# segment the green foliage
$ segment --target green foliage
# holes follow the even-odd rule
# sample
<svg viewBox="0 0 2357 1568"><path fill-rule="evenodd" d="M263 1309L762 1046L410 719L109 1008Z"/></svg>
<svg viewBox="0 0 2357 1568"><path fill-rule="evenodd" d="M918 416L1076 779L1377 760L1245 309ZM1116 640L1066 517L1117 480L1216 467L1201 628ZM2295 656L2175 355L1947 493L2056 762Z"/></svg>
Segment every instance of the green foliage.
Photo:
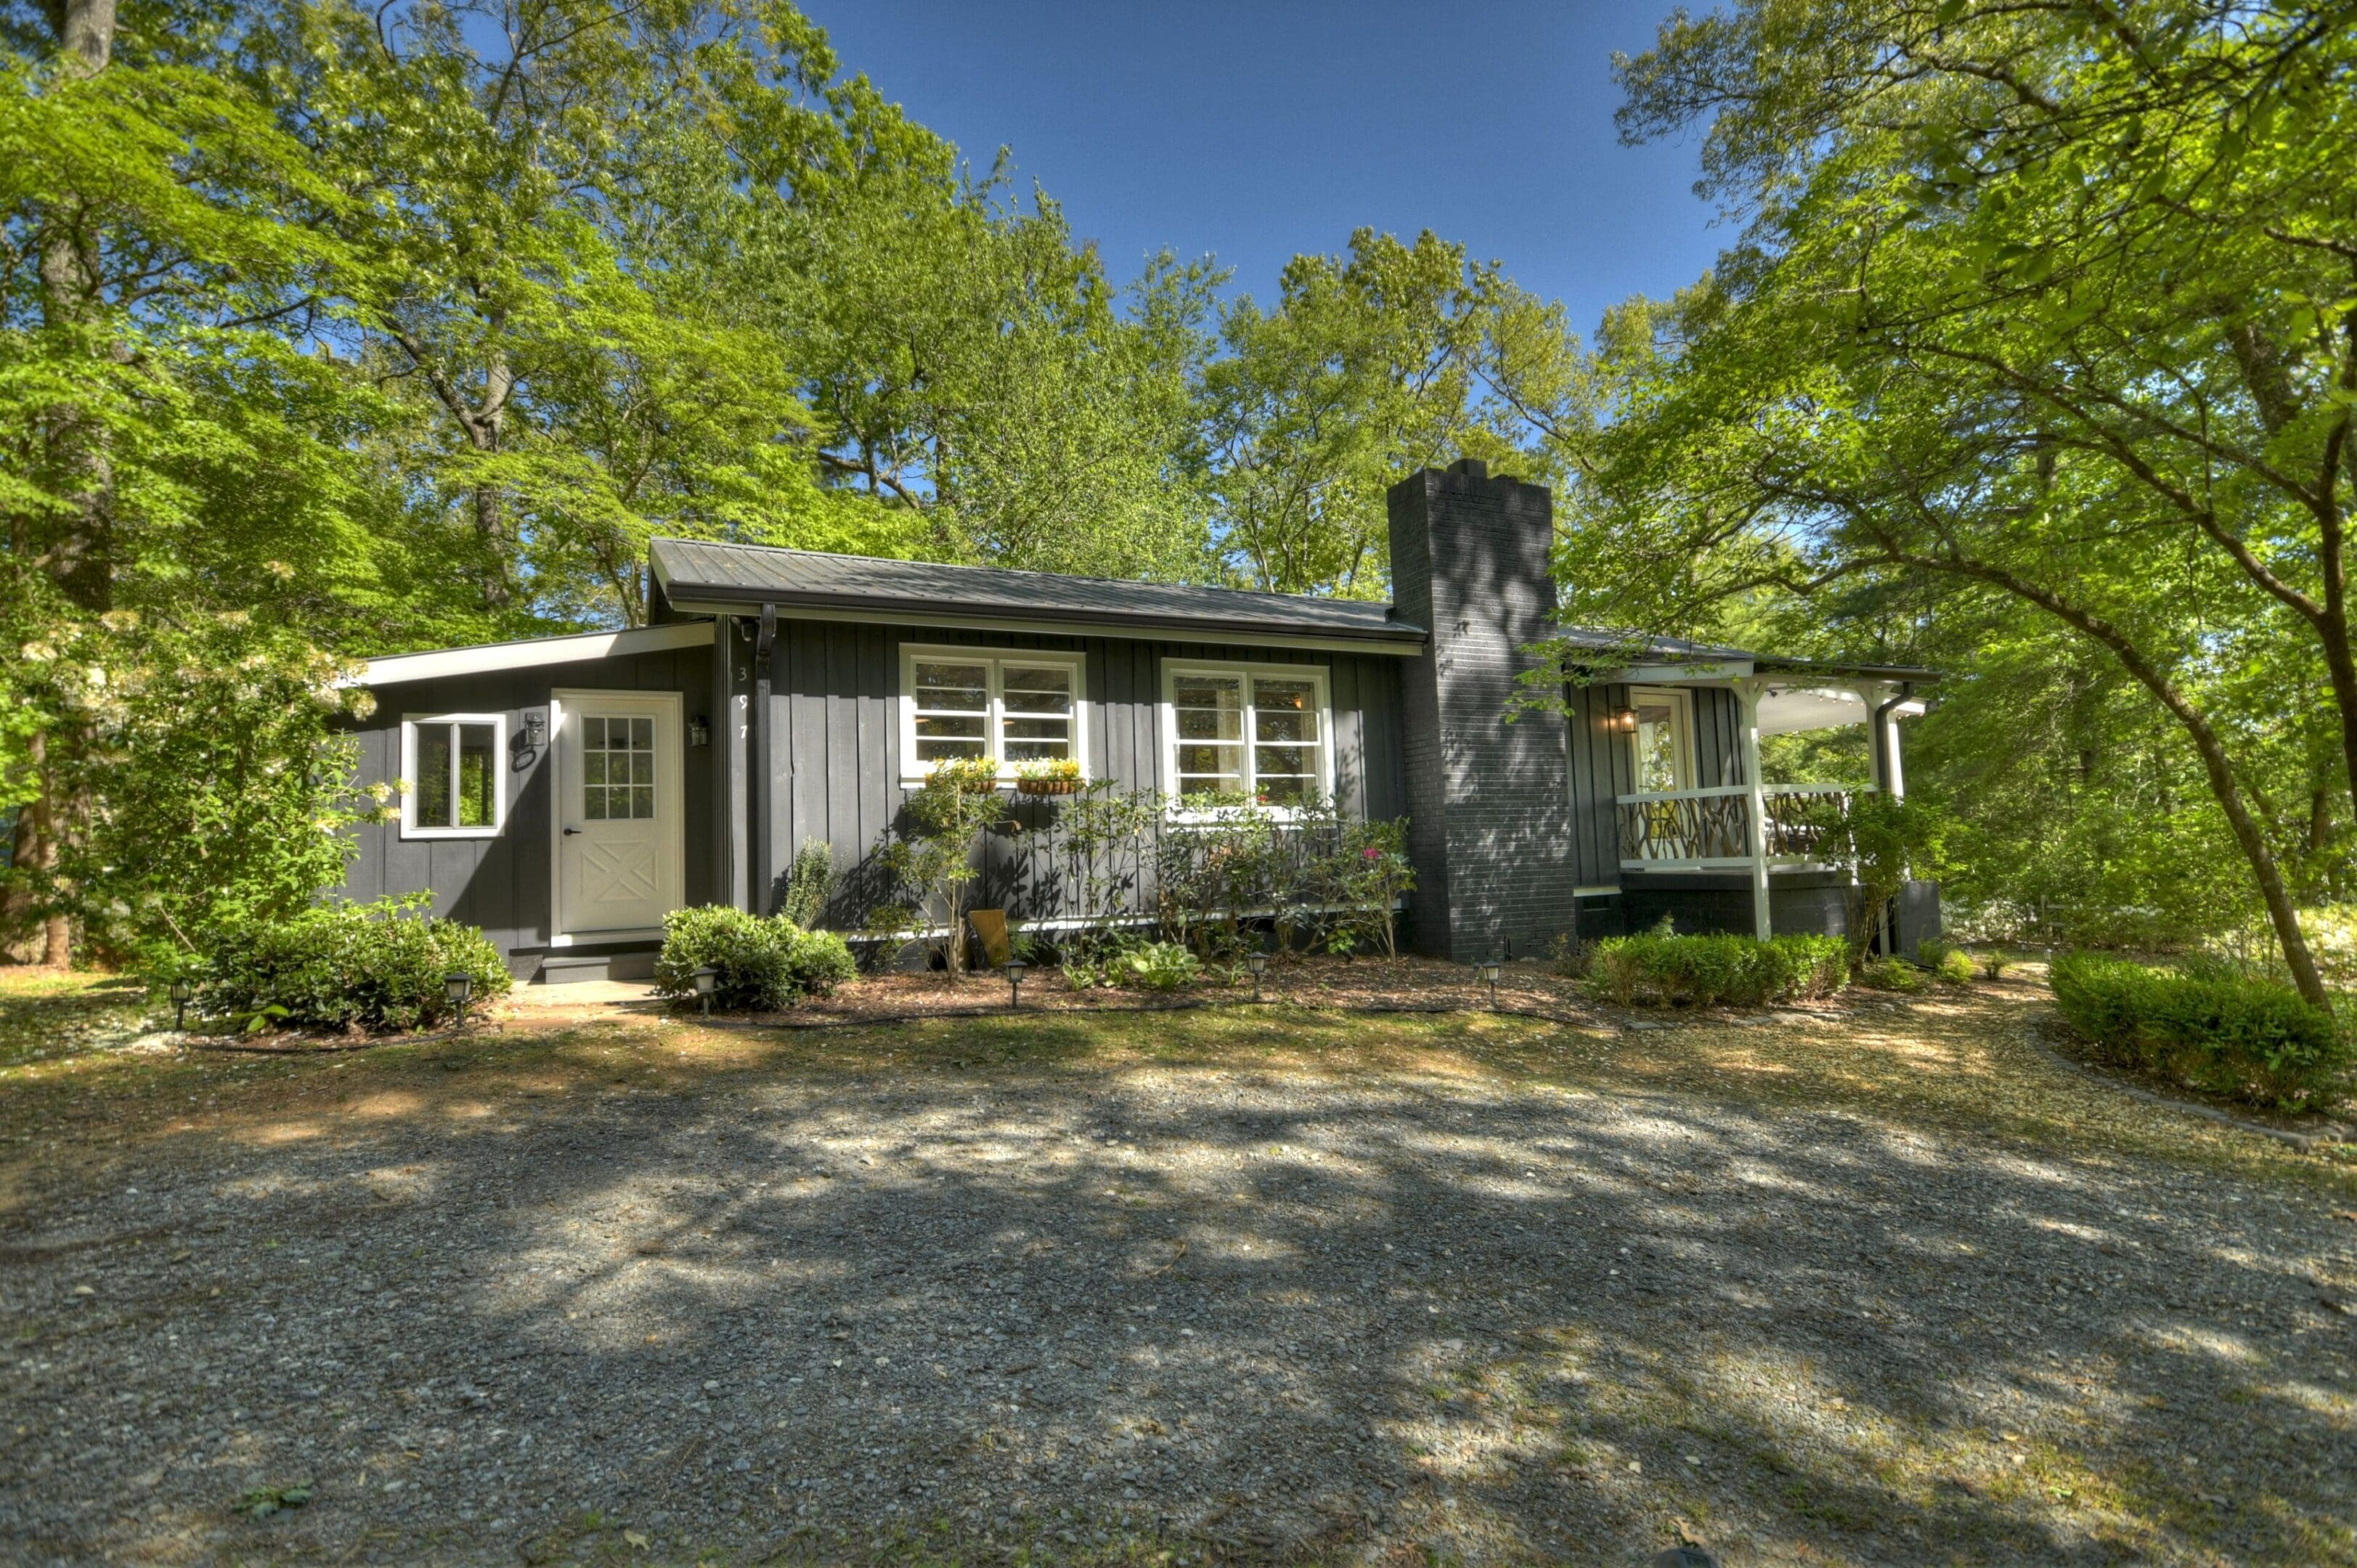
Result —
<svg viewBox="0 0 2357 1568"><path fill-rule="evenodd" d="M2357 686L2345 596L2357 352L2346 151L2357 116L2357 35L2330 4L2198 14L2145 0L2087 14L1925 0L1846 8L1743 0L1710 16L1673 15L1652 51L1621 63L1628 134L1703 131L1706 186L1750 224L1709 280L1674 306L1648 307L1625 349L1628 392L1597 442L1563 559L1572 617L1704 635L1807 626L1794 650L1971 667L1988 646L2033 677L2009 685L1993 672L1969 743L1918 781L1954 796L1997 859L1978 875L1996 898L2135 908L2157 932L2189 912L2208 927L2263 907L2294 981L2313 1004L2324 994L2292 912L2298 900L2342 897L2353 874ZM2241 889L2220 886L2221 851L2239 862Z"/></svg>
<svg viewBox="0 0 2357 1568"><path fill-rule="evenodd" d="M816 929L823 916L835 882L832 847L827 841L813 838L804 840L794 856L778 913L791 924L805 930Z"/></svg>
<svg viewBox="0 0 2357 1568"><path fill-rule="evenodd" d="M963 972L965 912L970 888L980 874L972 858L980 835L1012 822L997 790L997 767L987 757L951 759L933 766L920 787L908 795L904 804L905 828L885 851L884 864L899 881L939 910L943 918L939 942L946 968L953 978Z"/></svg>
<svg viewBox="0 0 2357 1568"><path fill-rule="evenodd" d="M1840 990L1848 973L1848 948L1839 938L1784 935L1765 940L1732 934L1674 935L1654 932L1604 940L1587 946L1588 984L1597 995L1619 1004L1757 1006L1775 1001L1821 998Z"/></svg>
<svg viewBox="0 0 2357 1568"><path fill-rule="evenodd" d="M2223 964L2159 968L2090 954L2071 954L2055 961L2051 981L2057 1005L2070 1025L2112 1060L2203 1091L2291 1110L2330 1101L2357 1053L2332 1016L2307 1003L2291 987Z"/></svg>
<svg viewBox="0 0 2357 1568"><path fill-rule="evenodd" d="M782 1011L807 995L829 993L856 976L856 967L847 945L838 934L803 929L782 916L765 918L726 906L705 906L673 911L664 918L664 940L656 962L656 993L685 1003L695 1000L694 971L707 966L716 970L714 1005L727 1010Z"/></svg>
<svg viewBox="0 0 2357 1568"><path fill-rule="evenodd" d="M473 1003L504 996L512 981L493 943L473 926L414 913L413 901L388 900L368 905L339 904L309 908L289 918L220 929L196 971L195 1013L236 1023L265 1018L298 1027L396 1031L432 1026L449 1015L445 977L458 972L471 976Z"/></svg>
<svg viewBox="0 0 2357 1568"><path fill-rule="evenodd" d="M1921 967L1893 956L1882 956L1871 960L1857 967L1857 982L1870 988L1909 994L1919 994L1928 990L1932 983L1931 977Z"/></svg>
<svg viewBox="0 0 2357 1568"><path fill-rule="evenodd" d="M1975 967L1969 954L1944 942L1933 940L1921 943L1918 954L1920 965L1941 983L1953 986L1968 986L1975 977Z"/></svg>
<svg viewBox="0 0 2357 1568"><path fill-rule="evenodd" d="M1260 940L1247 922L1264 917L1274 920L1280 951L1291 948L1297 934L1316 933L1330 951L1349 953L1366 947L1396 957L1394 904L1415 886L1405 851L1405 822L1345 820L1329 800L1312 800L1281 810L1246 800L1203 796L1188 802L1202 819L1169 827L1157 843L1157 877L1164 929L1210 959L1232 958Z"/></svg>
<svg viewBox="0 0 2357 1568"><path fill-rule="evenodd" d="M1190 949L1170 940L1138 943L1123 952L1113 966L1122 983L1165 993L1179 989L1194 982L1201 972L1201 964Z"/></svg>

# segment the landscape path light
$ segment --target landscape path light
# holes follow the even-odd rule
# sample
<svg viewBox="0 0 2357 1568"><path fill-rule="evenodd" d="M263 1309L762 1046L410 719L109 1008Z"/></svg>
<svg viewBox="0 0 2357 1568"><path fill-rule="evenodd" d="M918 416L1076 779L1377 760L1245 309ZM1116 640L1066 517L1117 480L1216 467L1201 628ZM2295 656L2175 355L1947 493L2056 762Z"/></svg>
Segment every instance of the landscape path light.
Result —
<svg viewBox="0 0 2357 1568"><path fill-rule="evenodd" d="M186 1009L193 995L193 985L185 976L173 979L169 986L168 995L176 1008L176 1031L184 1031Z"/></svg>
<svg viewBox="0 0 2357 1568"><path fill-rule="evenodd" d="M471 993L472 978L468 972L454 972L445 975L446 997L457 1011L457 1027L463 1030L466 1026L466 1012Z"/></svg>
<svg viewBox="0 0 2357 1568"><path fill-rule="evenodd" d="M1493 960L1481 962L1477 965L1477 978L1488 986L1490 993L1491 1011L1497 1011L1497 989L1502 968L1501 961Z"/></svg>
<svg viewBox="0 0 2357 1568"><path fill-rule="evenodd" d="M716 987L717 969L707 964L694 971L691 977L694 993L699 1000L703 1015L708 1017L711 1012L712 1002Z"/></svg>
<svg viewBox="0 0 2357 1568"><path fill-rule="evenodd" d="M1025 961L1010 957L1002 967L1010 983L1010 1008L1019 1008L1019 988L1028 965Z"/></svg>
<svg viewBox="0 0 2357 1568"><path fill-rule="evenodd" d="M1266 952L1255 950L1245 955L1244 962L1253 981L1255 1003L1261 1001L1263 982L1269 961Z"/></svg>

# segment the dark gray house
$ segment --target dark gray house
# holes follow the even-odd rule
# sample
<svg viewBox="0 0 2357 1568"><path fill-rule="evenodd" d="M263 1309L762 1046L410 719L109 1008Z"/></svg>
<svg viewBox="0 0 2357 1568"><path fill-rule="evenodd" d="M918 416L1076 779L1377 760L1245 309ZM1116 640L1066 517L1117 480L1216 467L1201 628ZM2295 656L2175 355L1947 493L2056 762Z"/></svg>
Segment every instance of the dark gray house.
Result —
<svg viewBox="0 0 2357 1568"><path fill-rule="evenodd" d="M365 827L344 892L353 898L430 889L436 910L483 927L522 977L549 982L646 973L666 911L695 903L771 908L798 844L825 841L843 879L833 920L856 925L909 789L945 757L1077 757L1086 775L1168 798L1168 832L1185 831L1189 794L1243 790L1271 805L1326 798L1351 818L1406 818L1418 882L1405 920L1416 950L1461 961L1541 950L1559 933L1606 934L1673 914L1682 929L1842 929L1849 870L1819 860L1798 800L1835 786L1761 786L1756 744L1762 734L1867 723L1878 788L1901 788L1896 719L1920 711L1923 669L1826 666L1727 648L1569 630L1597 659L1559 710L1514 707L1537 640L1555 634L1549 494L1468 462L1406 478L1389 494L1394 603L1384 605L657 539L646 627L380 659L358 679L378 700L360 731L362 782L404 781L400 821ZM985 889L1012 910L1051 927L1060 913L1036 859L1050 833L985 845ZM1053 800L1016 806L1034 827L1052 826Z"/></svg>

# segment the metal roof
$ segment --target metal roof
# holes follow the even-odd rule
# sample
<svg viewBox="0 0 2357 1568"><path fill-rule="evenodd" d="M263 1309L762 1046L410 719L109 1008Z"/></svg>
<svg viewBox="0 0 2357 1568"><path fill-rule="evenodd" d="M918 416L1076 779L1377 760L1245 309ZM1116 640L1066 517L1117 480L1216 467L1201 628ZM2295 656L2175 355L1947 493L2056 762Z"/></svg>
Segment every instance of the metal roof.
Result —
<svg viewBox="0 0 2357 1568"><path fill-rule="evenodd" d="M659 538L651 542L651 568L674 607L686 610L776 604L784 611L801 608L931 621L1013 622L1056 628L1101 628L1250 639L1277 637L1392 643L1423 642L1426 629L1401 620L1383 603L858 556L781 548Z"/></svg>
<svg viewBox="0 0 2357 1568"><path fill-rule="evenodd" d="M1723 666L1743 664L1759 673L1785 673L1923 683L1937 682L1942 672L1929 667L1820 660L1778 655L1684 639L1600 628L1558 627L1558 636L1570 646L1616 657L1629 663L1644 662L1666 667L1687 664Z"/></svg>

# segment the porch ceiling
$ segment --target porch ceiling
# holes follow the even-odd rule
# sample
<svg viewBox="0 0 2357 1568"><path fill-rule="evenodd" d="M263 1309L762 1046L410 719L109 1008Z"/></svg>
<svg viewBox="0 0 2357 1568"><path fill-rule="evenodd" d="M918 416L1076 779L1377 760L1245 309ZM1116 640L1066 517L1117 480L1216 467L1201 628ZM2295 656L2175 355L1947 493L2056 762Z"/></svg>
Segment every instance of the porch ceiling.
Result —
<svg viewBox="0 0 2357 1568"><path fill-rule="evenodd" d="M1763 736L1817 730L1865 723L1871 714L1867 705L1856 691L1825 687L1804 688L1771 686L1761 696L1759 706L1760 731ZM1925 711L1921 701L1908 701L1892 709L1894 716L1915 716Z"/></svg>

